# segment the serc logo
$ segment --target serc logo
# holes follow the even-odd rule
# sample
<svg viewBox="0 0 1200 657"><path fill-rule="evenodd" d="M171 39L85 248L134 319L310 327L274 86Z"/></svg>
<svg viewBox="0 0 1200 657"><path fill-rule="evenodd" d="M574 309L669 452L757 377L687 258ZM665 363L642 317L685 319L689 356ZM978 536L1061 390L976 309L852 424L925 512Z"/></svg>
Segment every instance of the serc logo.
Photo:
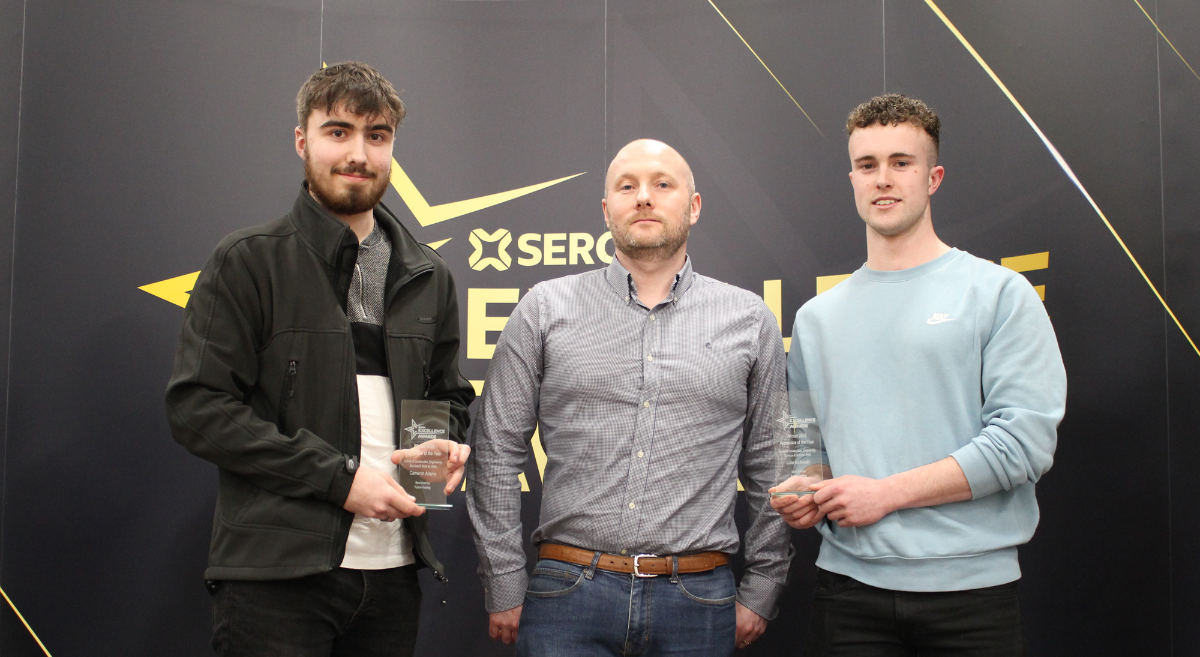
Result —
<svg viewBox="0 0 1200 657"><path fill-rule="evenodd" d="M522 266L549 265L594 265L598 263L607 264L611 262L613 254L609 252L608 244L611 240L611 233L606 232L598 236L585 233L524 233L517 238L518 249L523 255L516 260L517 264ZM511 267L513 261L507 250L513 241L511 231L502 228L490 233L479 227L470 232L468 240L475 249L467 261L472 270L479 271L491 267L499 271L506 271ZM495 256L485 256L486 244L495 245Z"/></svg>

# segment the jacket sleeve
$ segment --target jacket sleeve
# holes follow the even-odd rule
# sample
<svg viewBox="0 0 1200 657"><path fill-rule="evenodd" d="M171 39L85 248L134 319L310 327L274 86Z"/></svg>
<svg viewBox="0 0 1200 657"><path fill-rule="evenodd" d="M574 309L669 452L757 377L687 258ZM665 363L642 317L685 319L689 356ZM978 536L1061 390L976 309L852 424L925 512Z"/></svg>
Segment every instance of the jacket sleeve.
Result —
<svg viewBox="0 0 1200 657"><path fill-rule="evenodd" d="M982 351L983 430L971 442L952 453L967 478L974 499L1029 482L1035 483L1051 467L1056 446L1056 429L1065 412L1066 376L1054 331L1043 304L1024 276L1013 274L1000 291L990 332Z"/></svg>
<svg viewBox="0 0 1200 657"><path fill-rule="evenodd" d="M766 490L775 484L775 449L774 424L787 409L787 393L785 359L780 331L770 310L759 300L758 335L758 354L748 381L748 402L744 433L741 473L747 501L749 525L745 534L744 546L745 567L737 592L738 601L762 617L773 620L778 611L778 600L786 584L788 571L793 552L788 527L770 505L770 495Z"/></svg>
<svg viewBox="0 0 1200 657"><path fill-rule="evenodd" d="M165 393L168 418L174 439L194 454L277 494L292 497L313 497L343 506L354 477L345 467L345 458L334 446L304 428L291 437L280 433L275 424L259 417L248 404L247 396L255 389L259 375L257 352L262 339L263 315L254 270L243 254L240 241L233 239L220 245L202 271L191 294L185 313L172 376Z"/></svg>
<svg viewBox="0 0 1200 657"><path fill-rule="evenodd" d="M429 380L428 399L450 402L450 437L459 442L466 442L469 423L469 406L475 398L474 388L468 380L463 377L459 369L460 326L459 319L459 310L455 283L449 271L436 255L432 257L440 264L434 274L442 278L439 282L439 289L444 291L441 295L441 306L438 310L439 322L436 333L434 346L428 371Z"/></svg>

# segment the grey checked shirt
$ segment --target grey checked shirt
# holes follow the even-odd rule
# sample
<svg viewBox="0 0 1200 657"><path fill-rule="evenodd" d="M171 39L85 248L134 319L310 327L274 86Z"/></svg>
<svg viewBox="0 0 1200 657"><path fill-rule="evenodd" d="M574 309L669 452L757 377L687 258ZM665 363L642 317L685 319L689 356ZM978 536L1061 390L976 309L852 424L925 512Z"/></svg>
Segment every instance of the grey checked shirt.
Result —
<svg viewBox="0 0 1200 657"><path fill-rule="evenodd" d="M786 525L768 505L774 462L771 424L780 408L769 400L786 395L784 351L775 319L761 299L752 293L694 273L689 259L678 274L670 295L652 310L641 303L629 272L614 258L609 268L539 283L518 304L498 341L472 435L473 452L467 466L467 504L473 524L488 612L496 612L522 605L527 584L526 559L522 544L520 473L526 461L530 439L538 424L546 456L540 520L532 539L618 554L681 555L705 551L738 552L739 538L734 517L739 458L749 504L750 526L746 534L745 572L738 590L739 602L764 617L773 619L792 553Z"/></svg>

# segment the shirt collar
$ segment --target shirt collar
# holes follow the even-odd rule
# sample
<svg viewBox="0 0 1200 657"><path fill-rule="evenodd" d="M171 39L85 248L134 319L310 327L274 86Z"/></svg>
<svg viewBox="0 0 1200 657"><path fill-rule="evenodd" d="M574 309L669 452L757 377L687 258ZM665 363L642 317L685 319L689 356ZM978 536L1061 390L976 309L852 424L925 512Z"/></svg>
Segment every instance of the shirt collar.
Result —
<svg viewBox="0 0 1200 657"><path fill-rule="evenodd" d="M606 271L606 278L611 288L628 303L633 303L637 296L636 286L630 273L620 262L615 254ZM671 291L662 303L674 303L690 288L694 280L694 274L691 262L690 255L686 255L684 265L675 276L674 282Z"/></svg>

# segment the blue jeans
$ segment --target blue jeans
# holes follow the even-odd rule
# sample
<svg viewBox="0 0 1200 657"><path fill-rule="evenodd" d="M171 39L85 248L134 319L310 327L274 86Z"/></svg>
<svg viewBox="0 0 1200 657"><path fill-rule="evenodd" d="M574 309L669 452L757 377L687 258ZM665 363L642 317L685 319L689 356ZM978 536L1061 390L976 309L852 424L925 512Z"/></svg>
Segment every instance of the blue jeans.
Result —
<svg viewBox="0 0 1200 657"><path fill-rule="evenodd" d="M226 580L212 583L214 632L212 642L215 652L223 657L399 657L413 655L419 617L421 594L415 564L386 570L359 570L336 568L331 571L294 579L261 581Z"/></svg>
<svg viewBox="0 0 1200 657"><path fill-rule="evenodd" d="M575 657L609 655L676 655L726 657L733 654L735 644L736 623L734 578L727 565L708 572L644 578L553 560L538 560L529 582L518 632L517 655L531 657Z"/></svg>

